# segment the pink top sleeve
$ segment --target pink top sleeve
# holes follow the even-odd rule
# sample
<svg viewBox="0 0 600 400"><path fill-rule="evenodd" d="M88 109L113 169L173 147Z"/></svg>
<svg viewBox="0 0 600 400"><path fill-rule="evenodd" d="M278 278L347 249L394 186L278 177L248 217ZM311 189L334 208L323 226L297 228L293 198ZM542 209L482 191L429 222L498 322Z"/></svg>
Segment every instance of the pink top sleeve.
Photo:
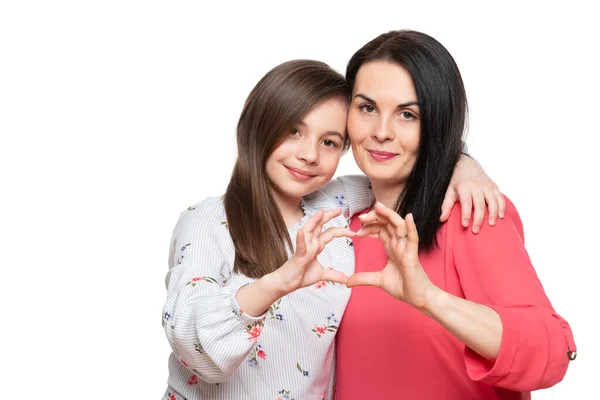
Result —
<svg viewBox="0 0 600 400"><path fill-rule="evenodd" d="M453 217L457 219L451 226L455 226L452 241L453 254L461 285L466 299L491 307L499 314L503 327L502 339L498 357L493 364L470 349L465 348L465 361L469 377L475 381L517 391L529 391L549 387L559 382L565 375L570 359L574 357L576 350L572 332L568 323L556 313L546 295L525 249L522 222L513 204L506 198L507 210L505 219L499 219L495 227L484 224L477 236L459 225L460 212L454 212Z"/></svg>

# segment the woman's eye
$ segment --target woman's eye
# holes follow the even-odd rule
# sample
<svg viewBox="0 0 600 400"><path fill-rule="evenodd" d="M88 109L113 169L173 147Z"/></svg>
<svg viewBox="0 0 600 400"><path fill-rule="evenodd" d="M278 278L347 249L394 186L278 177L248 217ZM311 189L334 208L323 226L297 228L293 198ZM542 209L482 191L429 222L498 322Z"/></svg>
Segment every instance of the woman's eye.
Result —
<svg viewBox="0 0 600 400"><path fill-rule="evenodd" d="M297 128L293 128L290 133L293 136L299 135L300 133L300 132Z"/></svg>
<svg viewBox="0 0 600 400"><path fill-rule="evenodd" d="M402 118L406 120L411 120L416 119L415 115L413 113L406 111L405 111L401 113Z"/></svg>
<svg viewBox="0 0 600 400"><path fill-rule="evenodd" d="M359 110L360 109L364 112L369 114L374 112L376 108L369 104L364 104L360 106L359 105Z"/></svg>

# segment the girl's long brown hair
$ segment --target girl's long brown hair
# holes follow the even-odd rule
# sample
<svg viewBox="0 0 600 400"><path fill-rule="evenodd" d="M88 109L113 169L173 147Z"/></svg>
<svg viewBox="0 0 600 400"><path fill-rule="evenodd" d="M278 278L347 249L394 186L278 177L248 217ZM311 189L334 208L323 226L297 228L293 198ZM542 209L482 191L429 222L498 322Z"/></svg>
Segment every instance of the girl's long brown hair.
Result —
<svg viewBox="0 0 600 400"><path fill-rule="evenodd" d="M248 96L237 125L237 160L224 197L224 202L228 225L235 249L234 272L254 278L258 278L277 269L287 261L288 257L286 248L293 248L283 217L272 195L270 182L265 169L267 159L290 132L297 123L301 121L315 105L332 98L341 98L346 104L349 100L349 91L344 77L322 62L309 60L292 60L279 65L270 71L261 79Z"/></svg>

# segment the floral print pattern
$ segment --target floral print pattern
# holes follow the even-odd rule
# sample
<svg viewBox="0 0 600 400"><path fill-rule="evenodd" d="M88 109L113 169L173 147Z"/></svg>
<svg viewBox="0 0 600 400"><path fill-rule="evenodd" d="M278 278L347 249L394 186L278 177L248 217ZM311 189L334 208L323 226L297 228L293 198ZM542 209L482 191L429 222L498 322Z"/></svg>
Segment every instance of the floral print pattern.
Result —
<svg viewBox="0 0 600 400"><path fill-rule="evenodd" d="M187 243L181 248L181 252L177 262L177 264L181 264L182 263L184 258L185 258L185 252L187 248L191 246L191 243Z"/></svg>
<svg viewBox="0 0 600 400"><path fill-rule="evenodd" d="M213 283L217 283L216 279L211 277L204 276L201 276L197 277L191 278L193 279L185 284L188 285L192 285L190 286L194 287L200 282L205 281L203 282Z"/></svg>
<svg viewBox="0 0 600 400"><path fill-rule="evenodd" d="M324 336L327 332L336 332L338 328L338 325L335 325L339 322L334 313L331 313L327 318L327 323L322 325L315 325L312 331L316 333L318 337Z"/></svg>
<svg viewBox="0 0 600 400"><path fill-rule="evenodd" d="M308 370L304 370L300 365L298 361L296 367L300 372L301 372L304 377L309 377L310 375L309 371Z"/></svg>
<svg viewBox="0 0 600 400"><path fill-rule="evenodd" d="M278 300L270 306L269 310L270 318L273 319L280 321L284 321L283 316L280 312L277 311L279 310L282 299L281 298Z"/></svg>
<svg viewBox="0 0 600 400"><path fill-rule="evenodd" d="M246 333L248 334L248 338L246 339L253 341L257 341L262 331L264 325L262 321L258 321L254 323L246 326Z"/></svg>
<svg viewBox="0 0 600 400"><path fill-rule="evenodd" d="M277 400L295 400L295 399L291 397L290 392L291 391L283 389L279 391L278 394Z"/></svg>
<svg viewBox="0 0 600 400"><path fill-rule="evenodd" d="M260 344L257 344L252 351L250 358L248 361L248 365L252 367L254 367L258 365L258 359L266 359L267 356L265 352Z"/></svg>

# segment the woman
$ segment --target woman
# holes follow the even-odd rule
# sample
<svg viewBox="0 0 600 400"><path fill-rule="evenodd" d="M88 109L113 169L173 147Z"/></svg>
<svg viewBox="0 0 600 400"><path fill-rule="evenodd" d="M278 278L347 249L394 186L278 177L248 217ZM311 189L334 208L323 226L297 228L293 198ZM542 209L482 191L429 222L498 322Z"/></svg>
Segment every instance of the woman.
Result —
<svg viewBox="0 0 600 400"><path fill-rule="evenodd" d="M550 386L561 380L576 350L569 324L556 314L545 294L524 248L522 225L516 210L508 199L506 216L493 228L483 225L477 236L463 228L458 206L454 208L447 222L439 225L440 208L446 187L451 178L451 168L459 158L467 110L466 96L459 71L452 57L440 43L425 34L412 31L393 31L378 37L356 52L348 64L346 77L353 90L348 119L348 130L357 164L370 179L377 203L372 210L352 220L351 229L358 231L355 240L356 274L348 279L347 285L354 288L337 338L337 397L344 400L386 397L414 399L530 399L529 391Z"/></svg>

